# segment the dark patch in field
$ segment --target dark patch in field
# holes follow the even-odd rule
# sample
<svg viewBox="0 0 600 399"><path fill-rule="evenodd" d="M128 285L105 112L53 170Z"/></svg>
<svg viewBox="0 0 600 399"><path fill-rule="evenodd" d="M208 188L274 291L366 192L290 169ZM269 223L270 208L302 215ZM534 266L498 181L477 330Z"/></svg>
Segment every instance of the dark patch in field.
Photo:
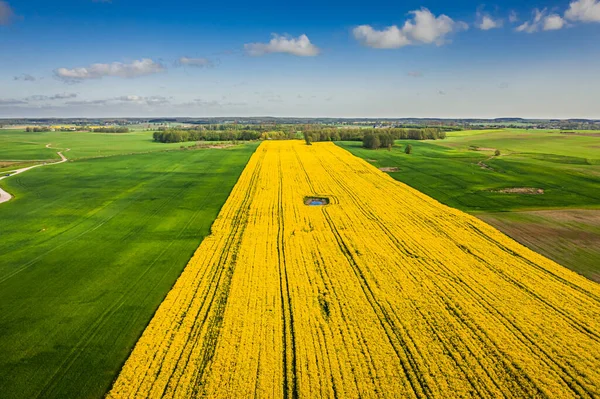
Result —
<svg viewBox="0 0 600 399"><path fill-rule="evenodd" d="M517 187L513 188L509 188L497 190L491 190L491 192L499 193L512 194L540 195L544 193L544 189L539 188L521 187Z"/></svg>
<svg viewBox="0 0 600 399"><path fill-rule="evenodd" d="M479 166L483 169L493 171L495 170L493 168L486 164L482 161L479 161L477 165Z"/></svg>
<svg viewBox="0 0 600 399"><path fill-rule="evenodd" d="M600 210L551 210L481 214L477 216L497 228L520 243L541 254L579 273L596 282L600 282Z"/></svg>

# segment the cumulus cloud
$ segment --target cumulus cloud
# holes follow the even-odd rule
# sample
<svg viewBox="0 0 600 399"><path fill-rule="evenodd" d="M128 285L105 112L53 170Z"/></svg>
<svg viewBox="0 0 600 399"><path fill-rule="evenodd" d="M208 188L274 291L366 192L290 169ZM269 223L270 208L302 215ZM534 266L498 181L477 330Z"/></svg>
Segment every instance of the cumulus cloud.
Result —
<svg viewBox="0 0 600 399"><path fill-rule="evenodd" d="M517 11L512 10L509 15L509 19L508 17L510 23L515 23L519 21L519 18L517 13L515 12Z"/></svg>
<svg viewBox="0 0 600 399"><path fill-rule="evenodd" d="M252 56L260 56L272 53L285 53L297 56L315 56L320 53L320 49L310 42L309 38L304 34L303 34L296 38L274 34L269 43L249 43L244 45L244 48L247 53Z"/></svg>
<svg viewBox="0 0 600 399"><path fill-rule="evenodd" d="M547 9L540 10L535 8L533 19L525 22L517 27L515 30L519 32L534 33L542 30L546 31L563 29L562 28L566 25L566 21L562 17L557 14L547 14Z"/></svg>
<svg viewBox="0 0 600 399"><path fill-rule="evenodd" d="M544 23L543 30L547 31L550 30L558 30L562 29L565 25L566 23L564 19L560 16L556 14L553 14L548 16L544 19Z"/></svg>
<svg viewBox="0 0 600 399"><path fill-rule="evenodd" d="M482 30L489 30L499 28L503 26L503 21L500 19L495 19L490 16L491 15L486 14L478 13L478 20L477 27Z"/></svg>
<svg viewBox="0 0 600 399"><path fill-rule="evenodd" d="M353 28L353 34L356 40L360 41L364 45L374 48L383 49L400 48L412 44L411 40L396 26L391 26L381 30L376 30L369 25L361 25Z"/></svg>
<svg viewBox="0 0 600 399"><path fill-rule="evenodd" d="M214 65L213 61L207 58L198 58L180 57L177 63L179 65L184 66L188 66L201 68L208 67L213 67Z"/></svg>
<svg viewBox="0 0 600 399"><path fill-rule="evenodd" d="M62 80L72 82L78 82L91 79L100 79L104 77L112 77L133 78L162 72L166 70L163 65L150 59L140 59L128 64L119 62L115 62L108 64L93 64L87 67L82 67L70 69L66 68L59 68L55 71L55 75Z"/></svg>
<svg viewBox="0 0 600 399"><path fill-rule="evenodd" d="M447 42L446 38L450 33L468 29L468 25L463 22L457 22L443 14L437 17L425 8L410 12L413 18L406 21L402 28L395 25L386 28L382 30L375 29L369 25L362 25L358 26L353 29L353 34L356 40L369 47L383 49L400 48L408 45L431 44L442 45Z"/></svg>
<svg viewBox="0 0 600 399"><path fill-rule="evenodd" d="M11 23L14 17L14 13L11 7L6 1L0 0L0 26L5 25L7 25Z"/></svg>
<svg viewBox="0 0 600 399"><path fill-rule="evenodd" d="M14 76L13 80L18 81L32 81L32 82L37 80L34 76L27 74L22 74L18 76Z"/></svg>
<svg viewBox="0 0 600 399"><path fill-rule="evenodd" d="M565 13L565 18L566 18L572 21L593 22L600 22L600 0L578 0L570 3L569 9Z"/></svg>

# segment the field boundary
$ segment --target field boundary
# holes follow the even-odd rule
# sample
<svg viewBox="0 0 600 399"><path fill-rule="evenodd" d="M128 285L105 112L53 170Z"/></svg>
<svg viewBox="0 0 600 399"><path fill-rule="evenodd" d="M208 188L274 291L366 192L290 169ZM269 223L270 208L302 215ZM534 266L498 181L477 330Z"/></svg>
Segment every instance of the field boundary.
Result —
<svg viewBox="0 0 600 399"><path fill-rule="evenodd" d="M25 172L34 168L45 166L60 164L68 161L68 159L63 155L62 151L56 152L62 159L59 161L48 163L44 163L27 167L6 172L6 174L0 177L0 181L5 179ZM6 202L10 201L13 197L11 194L4 190L0 186L0 204ZM69 151L71 149L66 149L65 152Z"/></svg>

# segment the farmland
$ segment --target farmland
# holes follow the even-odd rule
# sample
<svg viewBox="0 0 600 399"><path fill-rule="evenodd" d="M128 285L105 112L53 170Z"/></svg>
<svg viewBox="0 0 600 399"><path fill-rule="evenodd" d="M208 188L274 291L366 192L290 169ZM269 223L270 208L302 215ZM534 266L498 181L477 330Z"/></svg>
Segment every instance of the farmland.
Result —
<svg viewBox="0 0 600 399"><path fill-rule="evenodd" d="M264 142L250 159L213 226L145 330L111 390L109 398L152 397L574 397L590 398L600 396L600 349L597 344L600 334L600 286L529 250L473 216L448 207L395 180L331 143L318 143L308 147L299 141ZM327 197L331 202L324 206L305 206L305 196Z"/></svg>
<svg viewBox="0 0 600 399"><path fill-rule="evenodd" d="M139 336L211 225L257 145L251 144L222 149L176 150L174 146L153 146L150 132L123 136L85 133L26 133L0 129L0 152L11 159L57 159L56 150L71 148L67 154L72 161L57 165L40 167L0 182L1 187L16 197L0 206L0 396L4 398L100 398L105 394ZM13 145L15 141L38 143L25 146ZM52 142L51 150L44 146Z"/></svg>
<svg viewBox="0 0 600 399"><path fill-rule="evenodd" d="M152 132L140 132L113 134L108 134L84 132L25 132L21 130L10 130L0 130L0 160L60 160L55 151L70 148L69 158L74 159L98 157L170 150L179 148L181 144L161 144L152 142ZM46 147L49 143L51 147Z"/></svg>
<svg viewBox="0 0 600 399"><path fill-rule="evenodd" d="M594 280L600 281L600 235L595 221L600 213L600 154L600 137L591 133L582 132L576 135L549 131L507 129L497 130L451 132L444 141L411 142L414 154L405 155L402 148L409 141L398 141L398 146L389 151L371 151L361 148L360 143L344 142L339 145L380 168L391 168L390 176L405 183L445 204L471 213L482 218L529 247ZM542 195L513 194L501 192L511 188L532 188L544 190ZM585 210L586 217L577 217L581 209ZM495 149L501 150L501 156L494 156Z"/></svg>

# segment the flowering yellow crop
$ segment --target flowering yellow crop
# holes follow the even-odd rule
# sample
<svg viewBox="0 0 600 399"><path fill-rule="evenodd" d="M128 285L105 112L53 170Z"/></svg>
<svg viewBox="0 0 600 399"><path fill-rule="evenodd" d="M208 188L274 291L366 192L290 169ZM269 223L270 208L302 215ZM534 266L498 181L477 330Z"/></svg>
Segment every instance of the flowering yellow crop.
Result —
<svg viewBox="0 0 600 399"><path fill-rule="evenodd" d="M442 398L465 397L488 398L600 398L600 286L525 248L478 219L443 205L394 179L329 142L308 146L299 141L271 141L262 143L247 166L213 226L140 339L109 394L108 398L332 398ZM324 206L306 206L304 196L329 197L331 204Z"/></svg>

